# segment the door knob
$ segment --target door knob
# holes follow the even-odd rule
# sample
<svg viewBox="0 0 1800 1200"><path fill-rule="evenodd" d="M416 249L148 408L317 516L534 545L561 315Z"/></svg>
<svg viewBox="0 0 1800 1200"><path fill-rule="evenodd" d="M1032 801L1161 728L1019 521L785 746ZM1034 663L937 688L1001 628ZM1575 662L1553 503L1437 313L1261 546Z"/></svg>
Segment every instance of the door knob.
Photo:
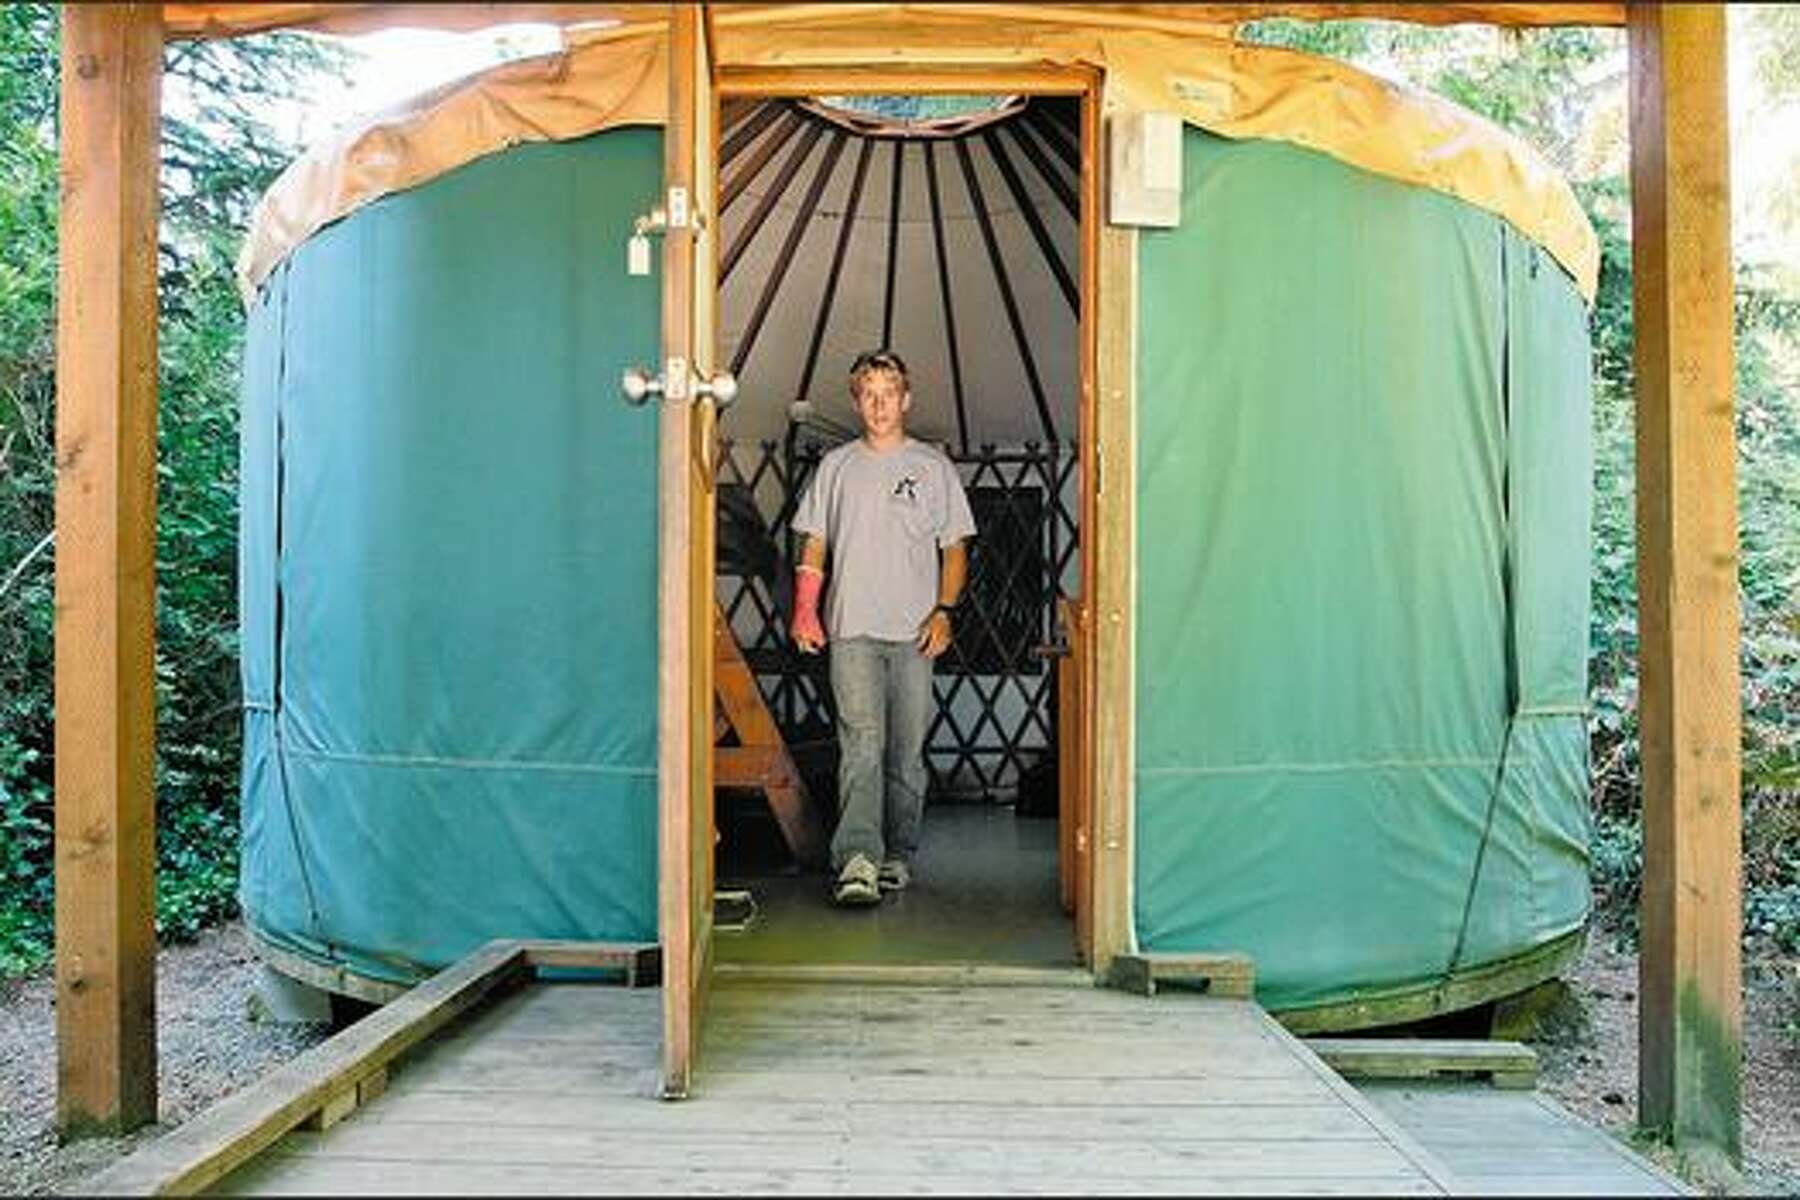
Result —
<svg viewBox="0 0 1800 1200"><path fill-rule="evenodd" d="M632 366L624 371L621 381L621 387L627 403L633 406L642 406L653 396L659 397L663 394L664 386L661 376L650 374L644 367Z"/></svg>
<svg viewBox="0 0 1800 1200"><path fill-rule="evenodd" d="M733 404L739 393L739 383L730 371L720 371L709 380L696 381L694 389L697 395L710 397L718 410L722 411Z"/></svg>
<svg viewBox="0 0 1800 1200"><path fill-rule="evenodd" d="M664 375L653 374L646 368L637 365L625 369L621 379L621 387L625 400L633 406L642 406L652 398L667 399L686 399L688 377L685 363L680 360L671 360L669 374L680 378L681 384L673 390L667 386ZM732 373L723 370L709 379L699 378L692 380L692 390L696 397L710 398L721 412L730 406L739 395L739 384Z"/></svg>

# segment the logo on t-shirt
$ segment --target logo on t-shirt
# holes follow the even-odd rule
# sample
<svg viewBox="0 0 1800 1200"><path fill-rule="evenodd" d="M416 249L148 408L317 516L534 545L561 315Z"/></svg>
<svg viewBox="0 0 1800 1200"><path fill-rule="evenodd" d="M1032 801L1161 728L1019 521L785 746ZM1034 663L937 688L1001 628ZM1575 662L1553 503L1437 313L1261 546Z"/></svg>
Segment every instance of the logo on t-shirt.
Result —
<svg viewBox="0 0 1800 1200"><path fill-rule="evenodd" d="M917 503L917 497L916 490L918 481L913 475L908 475L901 478L896 484L891 495L898 497L903 495L910 501Z"/></svg>

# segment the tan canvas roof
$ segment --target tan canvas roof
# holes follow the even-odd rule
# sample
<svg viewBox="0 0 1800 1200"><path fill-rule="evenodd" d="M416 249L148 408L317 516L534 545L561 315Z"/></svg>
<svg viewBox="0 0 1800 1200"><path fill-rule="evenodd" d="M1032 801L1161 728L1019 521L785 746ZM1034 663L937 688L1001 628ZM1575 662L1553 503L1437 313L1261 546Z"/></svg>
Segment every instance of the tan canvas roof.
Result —
<svg viewBox="0 0 1800 1200"><path fill-rule="evenodd" d="M1373 173L1440 191L1503 217L1557 258L1591 301L1599 272L1597 240L1568 184L1525 142L1448 101L1401 87L1332 60L1203 34L1120 27L1047 6L796 5L721 7L715 18L715 54L725 66L825 68L863 64L1088 66L1102 71L1104 110L1168 110L1221 137L1271 139L1307 147ZM571 139L621 125L662 123L666 106L665 29L659 21L595 31L571 29L564 52L500 67L420 98L307 153L277 180L256 210L238 268L247 296L297 246L318 229L378 197L422 183L464 163L519 142Z"/></svg>
<svg viewBox="0 0 1800 1200"><path fill-rule="evenodd" d="M642 2L586 3L322 3L232 2L224 3L165 3L162 10L168 35L179 38L232 36L283 28L302 28L337 33L358 33L393 27L476 29L504 22L546 22L566 25L599 20L630 22L656 19L667 5ZM1509 27L1573 25L1622 26L1625 22L1624 3L1415 3L1390 1L1386 3L1249 3L1137 4L1127 3L1038 5L1077 16L1097 14L1115 25L1132 20L1230 25L1274 15L1313 20L1377 17L1431 24L1470 22ZM716 12L727 14L794 10L807 5L729 2L711 5ZM907 6L872 5L889 9Z"/></svg>

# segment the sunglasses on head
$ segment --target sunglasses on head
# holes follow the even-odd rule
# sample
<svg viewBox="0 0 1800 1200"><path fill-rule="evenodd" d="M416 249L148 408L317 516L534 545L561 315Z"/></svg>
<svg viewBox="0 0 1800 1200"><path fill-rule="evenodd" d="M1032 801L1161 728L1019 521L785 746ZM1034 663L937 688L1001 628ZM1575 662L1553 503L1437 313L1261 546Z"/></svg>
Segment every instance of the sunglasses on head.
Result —
<svg viewBox="0 0 1800 1200"><path fill-rule="evenodd" d="M879 369L896 371L904 376L906 372L905 364L896 353L886 350L879 350L860 353L853 362L851 369L852 376L867 370Z"/></svg>

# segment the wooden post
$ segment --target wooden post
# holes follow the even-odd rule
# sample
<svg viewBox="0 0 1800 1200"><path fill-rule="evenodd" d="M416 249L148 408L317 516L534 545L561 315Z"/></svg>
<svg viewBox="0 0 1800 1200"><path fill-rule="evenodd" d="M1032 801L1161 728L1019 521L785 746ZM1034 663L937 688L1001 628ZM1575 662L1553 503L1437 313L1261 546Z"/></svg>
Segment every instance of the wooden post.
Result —
<svg viewBox="0 0 1800 1200"><path fill-rule="evenodd" d="M1097 264L1097 482L1093 544L1095 559L1093 626L1094 815L1088 851L1092 883L1091 968L1104 979L1115 956L1135 950L1133 919L1135 734L1136 460L1135 362L1137 307L1137 231L1107 226L1100 229ZM1091 189L1086 204L1097 204Z"/></svg>
<svg viewBox="0 0 1800 1200"><path fill-rule="evenodd" d="M153 683L158 169L162 40L160 4L63 6L59 305L57 337L55 704L55 900L59 1127L66 1136L133 1129L156 1119L154 723Z"/></svg>
<svg viewBox="0 0 1800 1200"><path fill-rule="evenodd" d="M1733 286L1729 221L1725 9L1708 5L1631 4L1629 10L1632 200L1637 396L1637 510L1644 850L1640 999L1640 1123L1681 1143L1711 1145L1737 1158L1740 1152L1741 1051L1741 885L1737 543L1733 395Z"/></svg>

